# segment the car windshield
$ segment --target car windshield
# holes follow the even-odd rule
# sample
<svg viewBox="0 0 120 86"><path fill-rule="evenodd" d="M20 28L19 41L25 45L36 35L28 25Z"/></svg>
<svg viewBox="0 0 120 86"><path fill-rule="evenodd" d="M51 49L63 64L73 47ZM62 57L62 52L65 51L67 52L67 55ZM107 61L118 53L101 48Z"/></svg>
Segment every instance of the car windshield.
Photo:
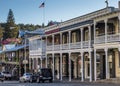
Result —
<svg viewBox="0 0 120 86"><path fill-rule="evenodd" d="M5 74L9 74L9 72L5 72L7 71L3 72Z"/></svg>

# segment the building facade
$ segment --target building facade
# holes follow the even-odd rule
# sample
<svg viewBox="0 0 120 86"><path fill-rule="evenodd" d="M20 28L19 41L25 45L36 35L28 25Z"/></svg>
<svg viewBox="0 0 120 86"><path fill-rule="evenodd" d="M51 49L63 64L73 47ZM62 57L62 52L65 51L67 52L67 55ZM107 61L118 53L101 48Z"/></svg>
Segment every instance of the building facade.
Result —
<svg viewBox="0 0 120 86"><path fill-rule="evenodd" d="M88 81L92 82L90 81L95 81L101 79L120 78L120 8L108 7L88 14L76 18L47 27L44 28L45 32L45 36L42 38L47 41L46 42L46 67L48 67L52 68L53 72L53 80L56 79L60 79L61 81L67 78L70 82L73 79L79 79L82 81L90 80Z"/></svg>

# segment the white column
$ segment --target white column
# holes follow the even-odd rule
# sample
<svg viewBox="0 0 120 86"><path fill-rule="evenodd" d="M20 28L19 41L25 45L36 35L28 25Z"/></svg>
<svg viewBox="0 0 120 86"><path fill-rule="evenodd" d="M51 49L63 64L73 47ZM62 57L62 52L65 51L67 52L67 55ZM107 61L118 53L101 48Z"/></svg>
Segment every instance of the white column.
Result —
<svg viewBox="0 0 120 86"><path fill-rule="evenodd" d="M53 62L52 64L53 70L53 81L55 77L54 78L55 74L54 65L54 53L52 54L53 60L52 58Z"/></svg>
<svg viewBox="0 0 120 86"><path fill-rule="evenodd" d="M35 58L36 62L36 69L38 69L38 58Z"/></svg>
<svg viewBox="0 0 120 86"><path fill-rule="evenodd" d="M97 80L97 76L96 67L96 49L94 49L94 80L96 81Z"/></svg>
<svg viewBox="0 0 120 86"><path fill-rule="evenodd" d="M105 24L105 44L107 41L107 20L108 19L104 20Z"/></svg>
<svg viewBox="0 0 120 86"><path fill-rule="evenodd" d="M105 48L105 52L106 64L106 79L109 79L109 69L108 56L108 50L109 49Z"/></svg>
<svg viewBox="0 0 120 86"><path fill-rule="evenodd" d="M118 20L118 32L116 33L120 33L120 15L119 13Z"/></svg>
<svg viewBox="0 0 120 86"><path fill-rule="evenodd" d="M62 50L62 33L60 33L60 50Z"/></svg>
<svg viewBox="0 0 120 86"><path fill-rule="evenodd" d="M94 20L94 45L96 42L96 22Z"/></svg>
<svg viewBox="0 0 120 86"><path fill-rule="evenodd" d="M43 46L42 41L43 43L42 39L42 35L41 38L41 46L40 44L41 48L41 51L42 49L41 54L43 50L42 46L43 48L42 44ZM42 67L42 60L43 56L42 54L40 59L41 61L41 69Z"/></svg>
<svg viewBox="0 0 120 86"><path fill-rule="evenodd" d="M29 70L31 70L31 58L29 58Z"/></svg>
<svg viewBox="0 0 120 86"><path fill-rule="evenodd" d="M47 63L48 65L47 60L47 52L46 55L46 69L47 67ZM47 35L46 37L46 52L47 50Z"/></svg>
<svg viewBox="0 0 120 86"><path fill-rule="evenodd" d="M32 58L32 68L34 71L34 58Z"/></svg>
<svg viewBox="0 0 120 86"><path fill-rule="evenodd" d="M60 79L62 82L62 53L60 53Z"/></svg>
<svg viewBox="0 0 120 86"><path fill-rule="evenodd" d="M83 52L81 52L81 80L83 83L84 79L84 65L83 67L84 61L83 56Z"/></svg>
<svg viewBox="0 0 120 86"><path fill-rule="evenodd" d="M53 49L52 49L54 52L54 35L52 35L52 43L53 47L52 45Z"/></svg>
<svg viewBox="0 0 120 86"><path fill-rule="evenodd" d="M70 49L71 37L71 31L69 31L69 49Z"/></svg>
<svg viewBox="0 0 120 86"><path fill-rule="evenodd" d="M83 47L83 28L80 28L81 34L81 50Z"/></svg>
<svg viewBox="0 0 120 86"><path fill-rule="evenodd" d="M71 53L69 51L69 81L71 81Z"/></svg>
<svg viewBox="0 0 120 86"><path fill-rule="evenodd" d="M40 58L41 62L41 69L42 67L42 57Z"/></svg>
<svg viewBox="0 0 120 86"><path fill-rule="evenodd" d="M88 26L89 32L89 49L91 46L91 26Z"/></svg>
<svg viewBox="0 0 120 86"><path fill-rule="evenodd" d="M89 51L89 55L90 61L89 59L90 63L90 83L92 80L92 62L91 51Z"/></svg>

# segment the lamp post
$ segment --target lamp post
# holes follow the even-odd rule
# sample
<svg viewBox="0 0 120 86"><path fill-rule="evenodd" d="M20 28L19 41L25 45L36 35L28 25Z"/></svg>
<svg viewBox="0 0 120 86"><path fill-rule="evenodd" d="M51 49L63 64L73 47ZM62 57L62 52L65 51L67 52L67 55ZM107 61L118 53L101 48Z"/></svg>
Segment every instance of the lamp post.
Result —
<svg viewBox="0 0 120 86"><path fill-rule="evenodd" d="M25 74L26 72L26 34L25 36Z"/></svg>
<svg viewBox="0 0 120 86"><path fill-rule="evenodd" d="M24 47L24 51L25 53L23 62L24 66L24 73L26 73L26 65L28 62L26 58L26 34L25 36L25 40Z"/></svg>

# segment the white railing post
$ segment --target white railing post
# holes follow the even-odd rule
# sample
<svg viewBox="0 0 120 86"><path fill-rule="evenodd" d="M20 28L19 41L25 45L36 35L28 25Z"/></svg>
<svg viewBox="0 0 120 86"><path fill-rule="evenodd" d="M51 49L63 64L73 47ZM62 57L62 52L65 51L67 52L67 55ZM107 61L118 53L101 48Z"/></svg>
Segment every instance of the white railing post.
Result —
<svg viewBox="0 0 120 86"><path fill-rule="evenodd" d="M91 46L91 26L88 26L89 32L89 49Z"/></svg>
<svg viewBox="0 0 120 86"><path fill-rule="evenodd" d="M54 52L54 35L52 35L52 45L53 49L52 49Z"/></svg>
<svg viewBox="0 0 120 86"><path fill-rule="evenodd" d="M47 60L47 53L45 54L46 56L46 69L47 67L47 63L48 65ZM47 50L47 35L46 37L46 52Z"/></svg>
<svg viewBox="0 0 120 86"><path fill-rule="evenodd" d="M62 50L62 33L60 33L60 50Z"/></svg>
<svg viewBox="0 0 120 86"><path fill-rule="evenodd" d="M105 43L107 43L107 21L109 20L106 19L104 20L105 24Z"/></svg>
<svg viewBox="0 0 120 86"><path fill-rule="evenodd" d="M96 68L97 70L96 66L97 68L96 61L96 49L94 49L94 79L96 82L97 78L97 73L96 70L97 72Z"/></svg>
<svg viewBox="0 0 120 86"><path fill-rule="evenodd" d="M81 34L81 50L83 47L83 28L80 28Z"/></svg>
<svg viewBox="0 0 120 86"><path fill-rule="evenodd" d="M94 45L96 42L96 22L94 20Z"/></svg>
<svg viewBox="0 0 120 86"><path fill-rule="evenodd" d="M70 49L71 37L71 31L69 31L69 49Z"/></svg>

